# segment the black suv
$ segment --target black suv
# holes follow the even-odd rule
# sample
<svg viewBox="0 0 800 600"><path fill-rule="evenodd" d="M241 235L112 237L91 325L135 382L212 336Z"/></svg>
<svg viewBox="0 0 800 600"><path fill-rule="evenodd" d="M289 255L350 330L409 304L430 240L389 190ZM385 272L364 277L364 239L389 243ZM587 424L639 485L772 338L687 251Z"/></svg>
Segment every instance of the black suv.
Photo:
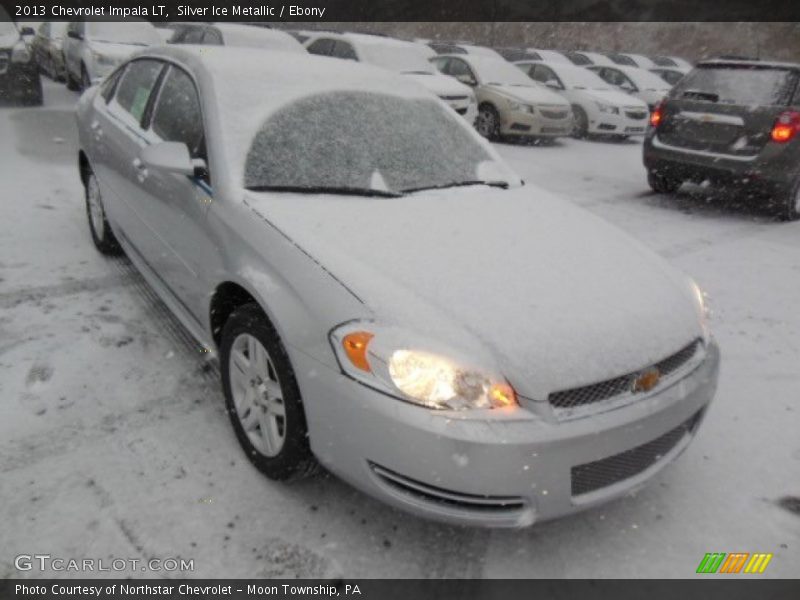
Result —
<svg viewBox="0 0 800 600"><path fill-rule="evenodd" d="M38 66L34 58L33 53L22 38L22 34L33 34L33 30L25 25L20 32L15 24L8 19L7 15L0 6L0 103L20 102L26 105L42 105L42 86Z"/></svg>
<svg viewBox="0 0 800 600"><path fill-rule="evenodd" d="M763 192L781 217L792 221L800 217L800 64L741 60L713 60L700 63L676 85L652 113L644 144L643 156L650 186L657 193L675 192L684 181L705 181Z"/></svg>

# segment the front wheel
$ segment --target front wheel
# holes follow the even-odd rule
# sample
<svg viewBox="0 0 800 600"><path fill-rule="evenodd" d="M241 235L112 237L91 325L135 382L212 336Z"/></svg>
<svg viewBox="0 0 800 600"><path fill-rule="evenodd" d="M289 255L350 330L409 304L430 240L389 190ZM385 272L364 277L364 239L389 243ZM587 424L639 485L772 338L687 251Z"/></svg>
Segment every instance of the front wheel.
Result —
<svg viewBox="0 0 800 600"><path fill-rule="evenodd" d="M489 140L497 140L500 136L500 120L496 109L490 105L485 105L480 107L476 123L476 129L482 136Z"/></svg>
<svg viewBox="0 0 800 600"><path fill-rule="evenodd" d="M227 410L239 442L251 462L268 477L275 480L284 480L301 477L312 472L316 464L309 447L306 422L299 390L288 355L276 331L258 305L248 304L235 310L223 328L220 352L221 375Z"/></svg>
<svg viewBox="0 0 800 600"><path fill-rule="evenodd" d="M108 255L116 255L121 253L121 249L112 231L107 219L98 181L93 172L89 172L86 181L85 191L86 201L86 207L90 230L94 244L101 253Z"/></svg>
<svg viewBox="0 0 800 600"><path fill-rule="evenodd" d="M676 193L682 184L682 181L678 179L667 177L654 171L648 171L648 184L654 192L662 194L665 193Z"/></svg>
<svg viewBox="0 0 800 600"><path fill-rule="evenodd" d="M586 138L588 135L588 129L589 127L587 114L582 107L576 105L572 107L574 117L573 132L572 131L573 137L580 139Z"/></svg>

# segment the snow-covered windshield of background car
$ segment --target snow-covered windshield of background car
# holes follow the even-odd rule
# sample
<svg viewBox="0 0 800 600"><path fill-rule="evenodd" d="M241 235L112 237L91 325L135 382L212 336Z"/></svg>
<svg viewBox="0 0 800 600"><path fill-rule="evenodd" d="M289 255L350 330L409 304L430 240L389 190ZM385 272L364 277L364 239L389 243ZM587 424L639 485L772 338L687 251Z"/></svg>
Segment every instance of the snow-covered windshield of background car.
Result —
<svg viewBox="0 0 800 600"><path fill-rule="evenodd" d="M434 99L409 99L374 93L350 91L318 94L297 101L275 112L257 131L247 156L244 174L246 188L257 191L337 192L370 195L394 195L425 189L484 183L506 187L514 177L502 163L497 162L460 120L455 112Z"/></svg>
<svg viewBox="0 0 800 600"><path fill-rule="evenodd" d="M593 72L581 67L575 67L567 65L560 65L555 69L556 73L565 87L572 89L607 90L612 89L610 85Z"/></svg>
<svg viewBox="0 0 800 600"><path fill-rule="evenodd" d="M404 73L424 73L435 74L435 69L425 57L424 50L415 48L413 44L372 44L365 44L359 48L365 62L397 72Z"/></svg>
<svg viewBox="0 0 800 600"><path fill-rule="evenodd" d="M144 46L162 43L160 37L151 24L142 22L124 22L98 21L88 23L88 36L92 41L139 45Z"/></svg>
<svg viewBox="0 0 800 600"><path fill-rule="evenodd" d="M17 34L18 31L13 22L0 20L0 36L5 36L11 34Z"/></svg>
<svg viewBox="0 0 800 600"><path fill-rule="evenodd" d="M629 71L625 71L625 72L639 89L651 90L652 89L659 90L668 89L669 85L660 77L648 71L641 69L632 69Z"/></svg>
<svg viewBox="0 0 800 600"><path fill-rule="evenodd" d="M710 65L698 67L683 78L673 90L674 97L681 97L691 95L704 99L725 104L750 105L787 105L797 79L796 73L786 69L758 67L738 65Z"/></svg>
<svg viewBox="0 0 800 600"><path fill-rule="evenodd" d="M476 72L481 82L485 84L516 85L530 87L536 85L518 67L506 61L489 57L478 57L473 59L470 63L473 68Z"/></svg>

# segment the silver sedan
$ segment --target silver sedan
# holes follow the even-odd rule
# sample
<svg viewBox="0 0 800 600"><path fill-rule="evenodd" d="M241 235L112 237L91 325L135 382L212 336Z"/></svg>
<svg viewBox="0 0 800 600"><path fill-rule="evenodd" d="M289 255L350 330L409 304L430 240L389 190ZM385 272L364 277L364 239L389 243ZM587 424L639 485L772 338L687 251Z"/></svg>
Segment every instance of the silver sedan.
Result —
<svg viewBox="0 0 800 600"><path fill-rule="evenodd" d="M82 96L77 113L80 138L79 165L93 242L104 254L124 251L202 347L219 357L225 400L235 433L249 459L270 478L284 480L307 473L319 463L360 489L403 509L453 523L519 527L573 512L619 496L644 483L686 448L706 413L716 387L719 353L708 329L703 295L691 280L605 222L519 179L486 142L436 97L414 83L381 70L334 59L220 47L167 47L143 50Z"/></svg>

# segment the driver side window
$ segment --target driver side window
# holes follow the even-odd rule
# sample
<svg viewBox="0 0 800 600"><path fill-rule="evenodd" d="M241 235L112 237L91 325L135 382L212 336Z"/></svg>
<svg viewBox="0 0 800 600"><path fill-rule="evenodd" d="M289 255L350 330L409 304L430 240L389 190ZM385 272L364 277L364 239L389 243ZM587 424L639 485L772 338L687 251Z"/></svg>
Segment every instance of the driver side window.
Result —
<svg viewBox="0 0 800 600"><path fill-rule="evenodd" d="M190 76L180 68L172 66L163 83L156 103L151 124L151 131L163 141L180 142L186 144L192 157L206 159L206 152L202 113L199 96L194 83Z"/></svg>
<svg viewBox="0 0 800 600"><path fill-rule="evenodd" d="M457 59L451 59L450 63L448 67L449 74L464 83L470 82L474 85L476 83L476 79L472 71L464 61Z"/></svg>

